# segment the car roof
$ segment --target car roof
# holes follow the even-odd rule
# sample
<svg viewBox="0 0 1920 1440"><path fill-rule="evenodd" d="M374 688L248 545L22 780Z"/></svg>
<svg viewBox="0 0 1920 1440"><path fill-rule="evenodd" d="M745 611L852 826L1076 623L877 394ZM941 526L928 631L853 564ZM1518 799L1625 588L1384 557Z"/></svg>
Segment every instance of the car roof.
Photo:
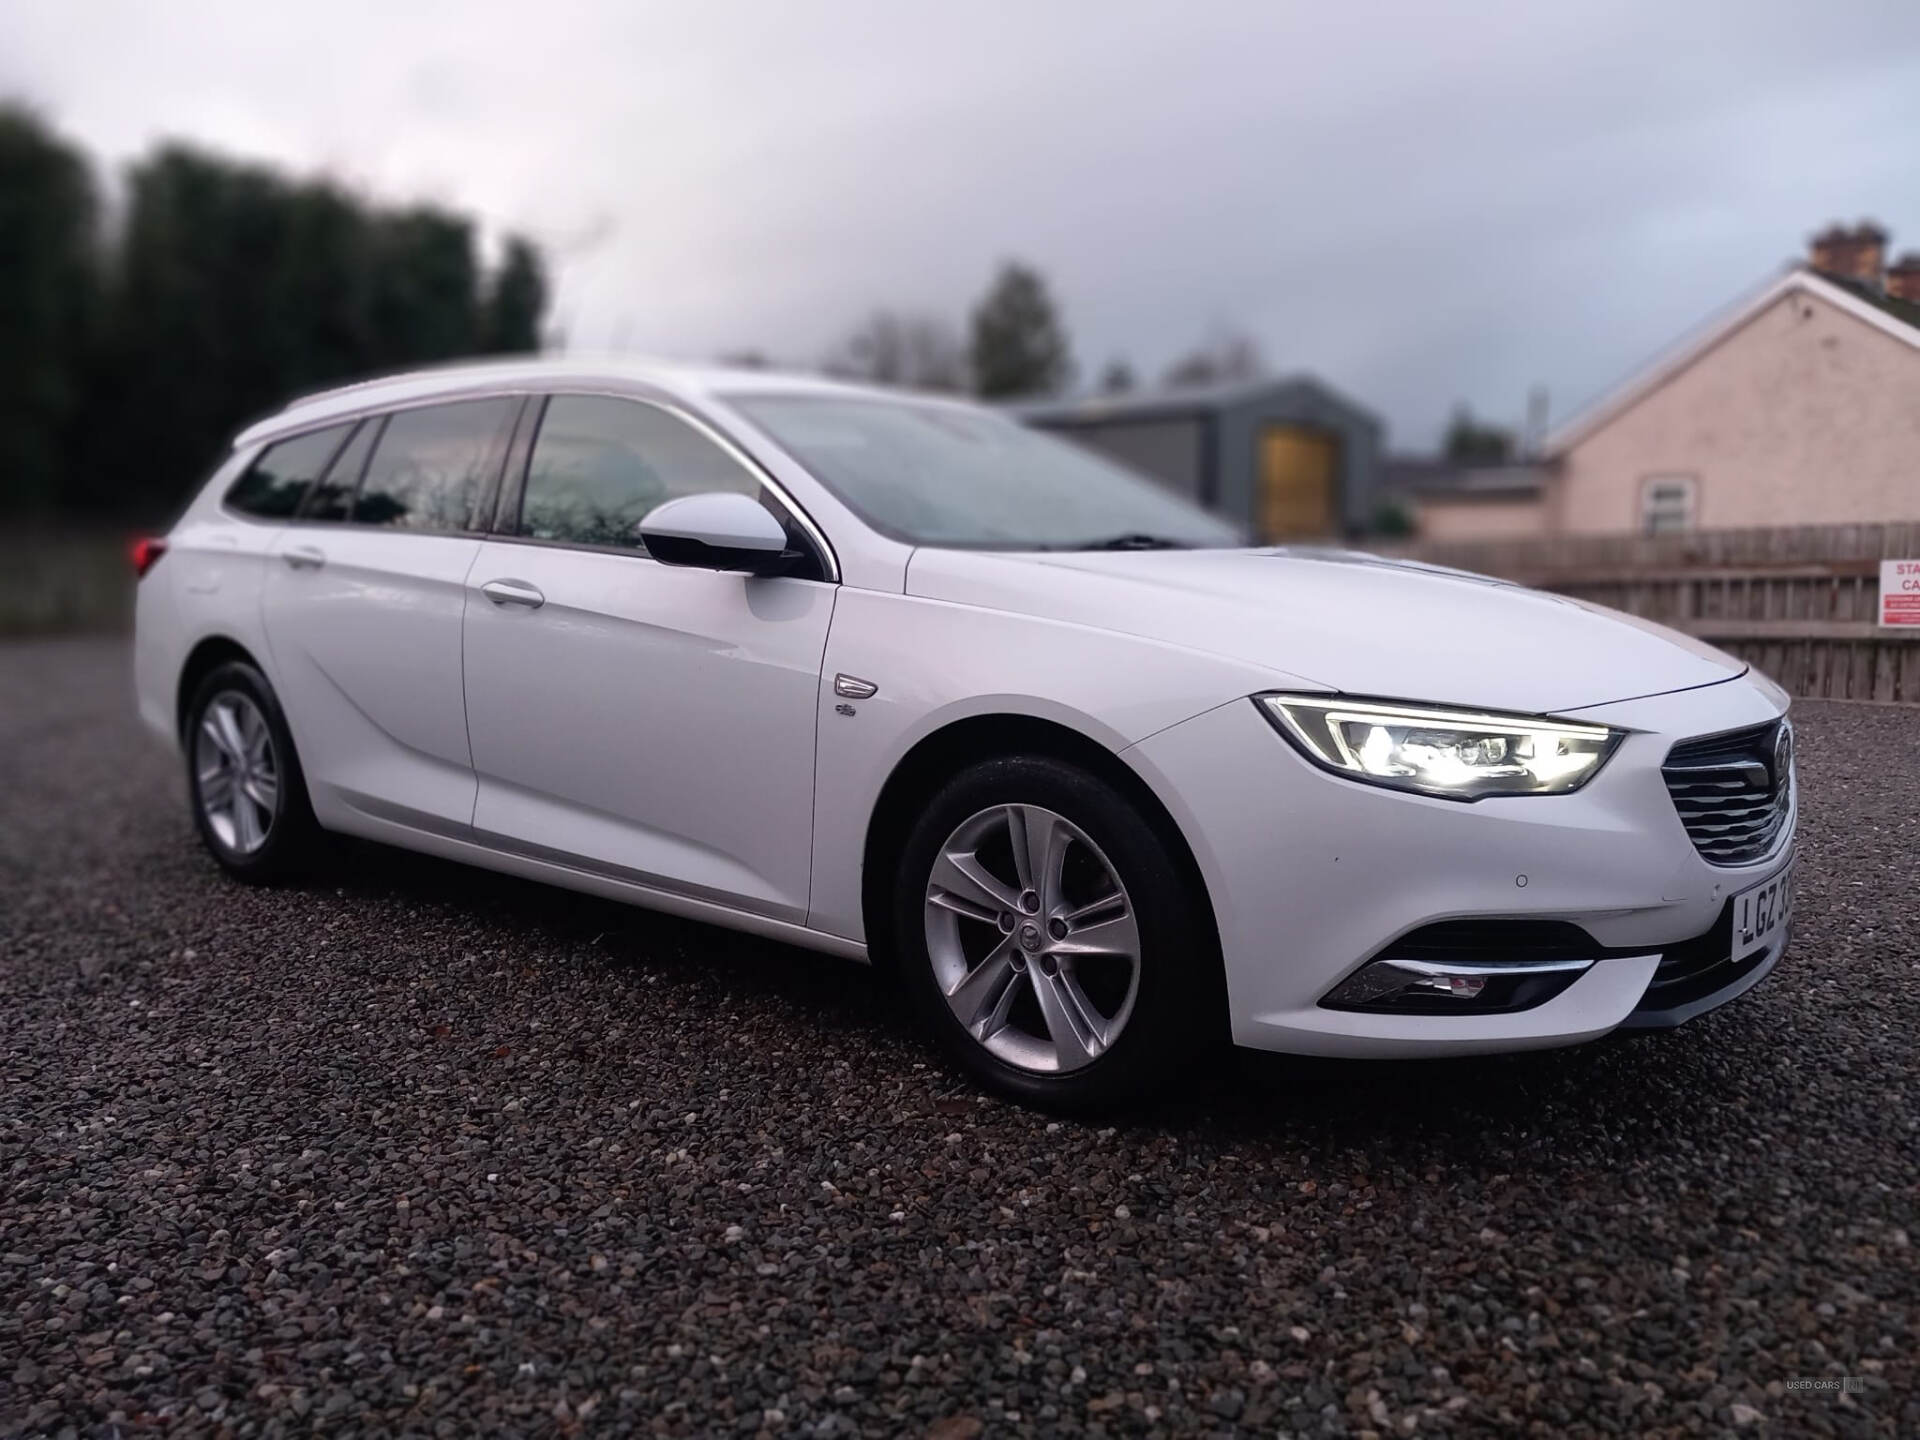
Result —
<svg viewBox="0 0 1920 1440"><path fill-rule="evenodd" d="M624 356L534 358L457 363L381 377L298 397L279 412L249 426L234 439L236 448L371 411L441 399L474 396L520 388L644 389L697 406L705 398L744 394L830 395L953 404L956 398L852 384L823 377L760 369L680 364Z"/></svg>

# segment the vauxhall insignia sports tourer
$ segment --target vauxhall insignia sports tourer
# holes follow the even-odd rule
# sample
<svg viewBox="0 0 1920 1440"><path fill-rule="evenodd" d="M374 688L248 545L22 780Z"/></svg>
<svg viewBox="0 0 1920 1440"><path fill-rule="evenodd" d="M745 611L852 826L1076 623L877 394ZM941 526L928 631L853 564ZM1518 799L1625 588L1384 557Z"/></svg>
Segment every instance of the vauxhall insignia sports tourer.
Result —
<svg viewBox="0 0 1920 1440"><path fill-rule="evenodd" d="M1677 633L1585 604L1464 573L1342 552L1264 548L1134 472L974 405L768 374L568 360L476 365L379 381L302 399L246 431L170 533L138 544L137 686L142 717L183 755L194 823L217 862L242 880L285 875L325 830L364 837L891 966L940 1047L988 1086L1044 1105L1098 1106L1165 1087L1226 1044L1319 1055L1420 1056L1564 1045L1626 1027L1671 1026L1745 991L1773 968L1788 940L1796 797L1786 695L1740 662Z"/></svg>

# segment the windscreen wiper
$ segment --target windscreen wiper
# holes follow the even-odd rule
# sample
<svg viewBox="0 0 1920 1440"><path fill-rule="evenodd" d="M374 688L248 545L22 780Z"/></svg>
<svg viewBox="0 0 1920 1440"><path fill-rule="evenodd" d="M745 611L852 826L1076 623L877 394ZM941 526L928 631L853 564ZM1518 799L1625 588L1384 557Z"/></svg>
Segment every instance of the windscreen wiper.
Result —
<svg viewBox="0 0 1920 1440"><path fill-rule="evenodd" d="M1129 532L1066 548L1089 551L1124 551L1178 549L1187 548L1184 542L1148 533Z"/></svg>

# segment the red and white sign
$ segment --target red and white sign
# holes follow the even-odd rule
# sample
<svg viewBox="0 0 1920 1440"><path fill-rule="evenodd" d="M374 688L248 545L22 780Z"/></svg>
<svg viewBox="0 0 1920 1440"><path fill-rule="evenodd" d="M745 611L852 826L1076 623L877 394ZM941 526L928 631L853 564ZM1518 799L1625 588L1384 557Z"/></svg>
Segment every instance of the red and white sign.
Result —
<svg viewBox="0 0 1920 1440"><path fill-rule="evenodd" d="M1920 629L1920 559L1882 560L1880 571L1880 598L1879 625L1886 627L1910 627Z"/></svg>

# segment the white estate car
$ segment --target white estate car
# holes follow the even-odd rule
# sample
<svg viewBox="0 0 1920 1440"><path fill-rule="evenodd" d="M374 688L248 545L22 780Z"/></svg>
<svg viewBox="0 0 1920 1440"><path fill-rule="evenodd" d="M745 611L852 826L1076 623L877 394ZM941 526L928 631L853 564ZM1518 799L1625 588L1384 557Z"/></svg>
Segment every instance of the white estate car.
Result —
<svg viewBox="0 0 1920 1440"><path fill-rule="evenodd" d="M1165 1084L1220 1043L1322 1055L1430 1055L1549 1046L1684 1020L1756 984L1785 948L1796 801L1786 695L1730 656L1636 619L1479 577L1344 553L1249 548L1224 525L1133 474L978 407L763 373L530 360L411 375L309 397L247 430L168 536L138 546L137 689L144 720L184 753L196 826L220 864L244 879L282 874L318 829L345 832L893 966L947 1053L999 1090L1055 1105L1101 1104Z"/></svg>

